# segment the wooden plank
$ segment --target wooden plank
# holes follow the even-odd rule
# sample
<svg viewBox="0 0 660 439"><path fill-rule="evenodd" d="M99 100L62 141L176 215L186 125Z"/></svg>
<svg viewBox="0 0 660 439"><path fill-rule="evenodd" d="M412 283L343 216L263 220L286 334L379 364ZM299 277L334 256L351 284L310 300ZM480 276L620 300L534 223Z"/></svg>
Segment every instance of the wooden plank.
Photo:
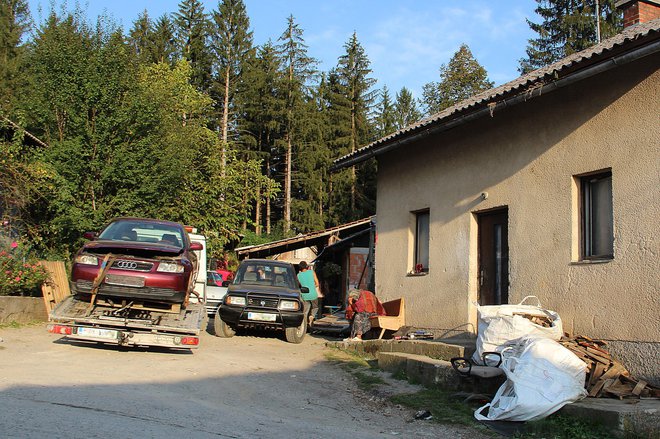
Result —
<svg viewBox="0 0 660 439"><path fill-rule="evenodd" d="M637 396L639 396L648 383L646 381L642 380L640 380L635 386L632 391L633 394Z"/></svg>
<svg viewBox="0 0 660 439"><path fill-rule="evenodd" d="M590 375L589 384L590 386L596 383L596 382L604 373L606 369L604 364L600 363L596 363L595 367Z"/></svg>
<svg viewBox="0 0 660 439"><path fill-rule="evenodd" d="M69 284L64 262L62 261L40 261L39 264L45 267L49 274L49 278L42 286L42 292L47 312L50 313L55 306L71 294L70 291Z"/></svg>
<svg viewBox="0 0 660 439"><path fill-rule="evenodd" d="M607 380L601 379L596 382L596 383L591 389L588 394L589 397L595 397L599 396Z"/></svg>

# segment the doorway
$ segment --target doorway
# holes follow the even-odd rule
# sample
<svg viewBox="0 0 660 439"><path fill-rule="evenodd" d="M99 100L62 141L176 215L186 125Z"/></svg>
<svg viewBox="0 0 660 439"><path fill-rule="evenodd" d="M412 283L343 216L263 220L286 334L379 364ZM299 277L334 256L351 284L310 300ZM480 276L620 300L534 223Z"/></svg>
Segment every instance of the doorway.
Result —
<svg viewBox="0 0 660 439"><path fill-rule="evenodd" d="M478 301L480 305L498 305L508 303L509 271L508 220L508 207L477 214L478 228Z"/></svg>

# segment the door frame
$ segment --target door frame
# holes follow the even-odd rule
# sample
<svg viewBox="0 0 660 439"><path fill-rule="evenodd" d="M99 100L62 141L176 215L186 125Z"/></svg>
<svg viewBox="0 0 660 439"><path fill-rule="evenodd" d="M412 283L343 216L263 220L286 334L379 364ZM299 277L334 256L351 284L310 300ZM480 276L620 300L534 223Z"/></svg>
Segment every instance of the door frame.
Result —
<svg viewBox="0 0 660 439"><path fill-rule="evenodd" d="M480 305L496 305L508 303L509 295L509 242L508 238L509 221L508 206L498 206L498 207L477 212L474 212L477 227L476 248L477 252L476 293L477 300ZM504 224L503 233L499 233L499 238L504 245L500 249L500 256L497 255L497 249L495 245L496 234L484 235L483 227L485 226L483 222L489 218L495 221L498 216L505 218L505 223L490 223L494 225ZM486 282L492 283L495 290L498 286L496 280L499 276L500 281L499 284L499 292L492 291L488 301L482 300L482 285ZM484 262L484 253L490 253L491 260ZM487 251L482 247L487 243L489 247ZM482 240L489 240L483 243ZM490 273L485 272L490 269Z"/></svg>

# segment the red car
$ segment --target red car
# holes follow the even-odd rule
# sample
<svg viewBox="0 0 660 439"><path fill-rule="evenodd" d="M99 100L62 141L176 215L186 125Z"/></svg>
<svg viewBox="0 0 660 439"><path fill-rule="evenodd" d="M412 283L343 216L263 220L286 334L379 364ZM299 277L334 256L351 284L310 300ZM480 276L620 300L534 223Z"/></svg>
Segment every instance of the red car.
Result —
<svg viewBox="0 0 660 439"><path fill-rule="evenodd" d="M119 218L114 220L98 234L91 232L85 233L85 237L92 240L82 247L74 258L70 283L73 295L87 295L91 294L95 279L106 268L98 287L97 295L138 301L168 303L183 303L192 291L198 268L198 259L193 251L202 249L202 244L191 242L185 227L178 223L153 219L135 218Z"/></svg>

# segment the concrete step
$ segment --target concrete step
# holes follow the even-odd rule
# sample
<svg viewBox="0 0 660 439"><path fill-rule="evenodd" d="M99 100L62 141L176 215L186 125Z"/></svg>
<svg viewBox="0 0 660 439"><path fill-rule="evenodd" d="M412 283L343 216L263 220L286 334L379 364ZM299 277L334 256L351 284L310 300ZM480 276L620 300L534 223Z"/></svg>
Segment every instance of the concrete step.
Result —
<svg viewBox="0 0 660 439"><path fill-rule="evenodd" d="M601 424L623 437L660 438L660 400L654 399L641 400L637 399L627 399L621 400L609 398L588 398L565 406L560 410L561 414L580 418Z"/></svg>
<svg viewBox="0 0 660 439"><path fill-rule="evenodd" d="M465 346L455 345L435 341L419 340L365 340L358 342L329 342L325 345L356 352L361 355L368 355L376 357L379 352L396 352L427 356L434 359L449 361L452 357L461 357L465 356Z"/></svg>
<svg viewBox="0 0 660 439"><path fill-rule="evenodd" d="M443 360L434 359L427 356L409 353L391 352L386 352L380 351L377 356L379 369L380 368L393 374L404 372L409 381L429 387L439 386L448 389L459 389L459 382L456 373L453 369L450 362Z"/></svg>

